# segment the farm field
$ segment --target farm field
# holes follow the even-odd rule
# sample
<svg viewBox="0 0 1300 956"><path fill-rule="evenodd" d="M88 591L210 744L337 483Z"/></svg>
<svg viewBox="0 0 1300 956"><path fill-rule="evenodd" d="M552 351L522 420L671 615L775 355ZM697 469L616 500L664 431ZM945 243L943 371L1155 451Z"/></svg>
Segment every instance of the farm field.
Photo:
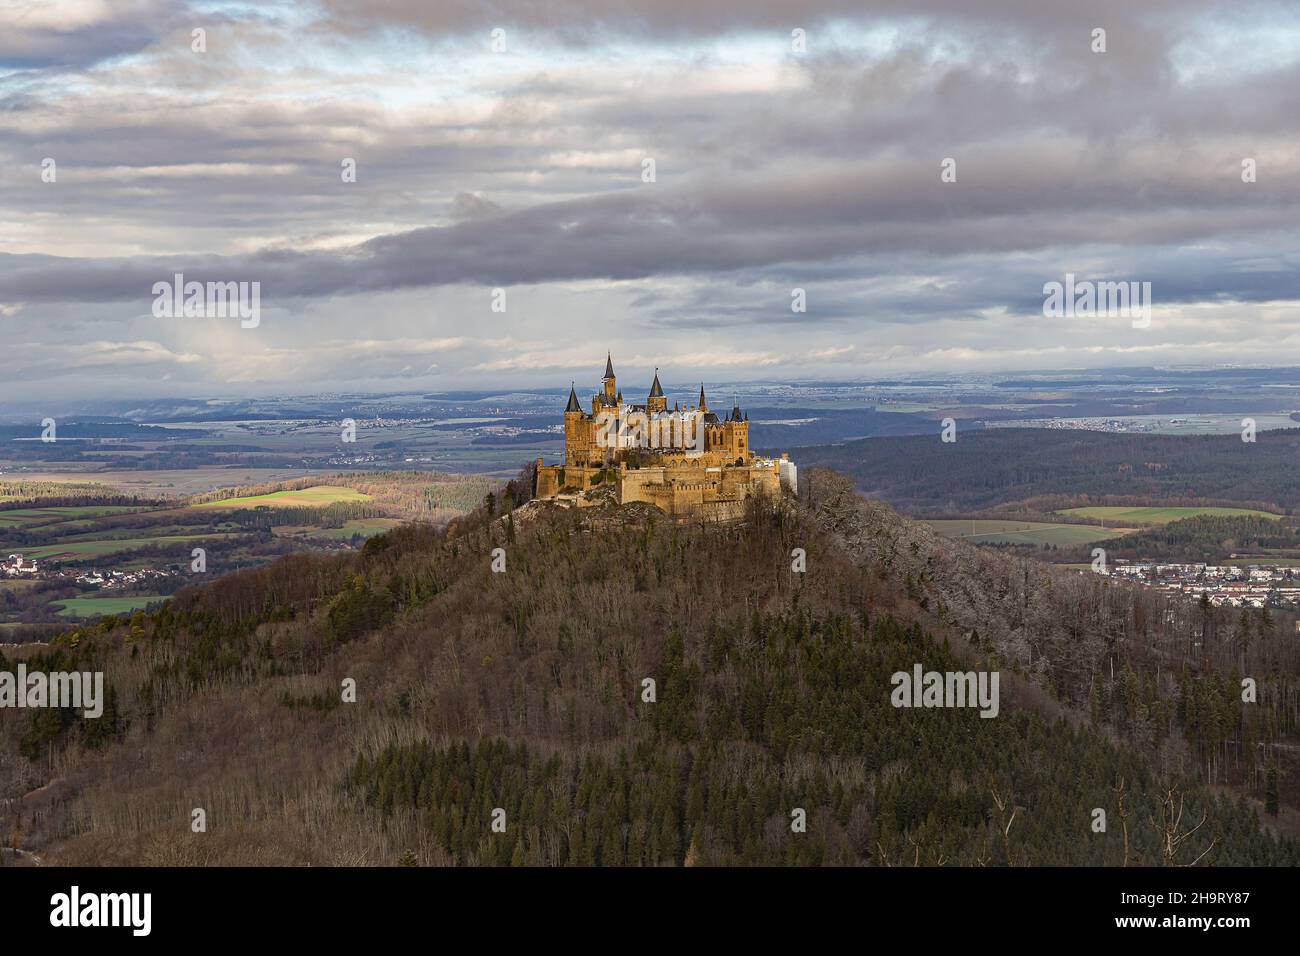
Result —
<svg viewBox="0 0 1300 956"><path fill-rule="evenodd" d="M1098 526L1000 519L930 519L925 522L945 537L956 538L980 544L1077 545L1119 536L1134 530L1130 528L1103 528Z"/></svg>
<svg viewBox="0 0 1300 956"><path fill-rule="evenodd" d="M0 530L7 526L27 528L57 523L68 524L75 520L84 522L90 519L142 510L140 508L128 506L69 506L65 507L25 508L0 511Z"/></svg>
<svg viewBox="0 0 1300 956"><path fill-rule="evenodd" d="M331 504L372 501L371 496L347 487L328 485L320 485L302 489L273 492L264 495L230 498L194 505L199 509L214 509L247 508L263 506L272 507L325 507Z"/></svg>
<svg viewBox="0 0 1300 956"><path fill-rule="evenodd" d="M24 548L23 553L27 559L44 559L61 558L71 560L78 560L108 555L154 545L171 545L194 541L227 538L233 536L225 533L200 533L171 536L156 536L133 538L94 538L87 540L66 540L53 544Z"/></svg>
<svg viewBox="0 0 1300 956"><path fill-rule="evenodd" d="M292 480L316 474L338 474L341 469L272 468L212 466L180 470L72 470L23 472L20 477L27 481L66 484L74 486L83 485L90 481L122 493L154 497L177 497L210 492L224 488L244 487L257 484Z"/></svg>
<svg viewBox="0 0 1300 956"><path fill-rule="evenodd" d="M54 602L51 606L56 609L59 616L84 618L100 615L115 615L144 608L151 603L167 600L165 596L153 595L137 595L122 597L95 597L75 598Z"/></svg>
<svg viewBox="0 0 1300 956"><path fill-rule="evenodd" d="M1257 516L1279 520L1280 515L1253 509L1222 507L1119 507L1096 506L1061 510L1055 513L1067 516L1113 521L1127 525L1160 525L1195 516Z"/></svg>

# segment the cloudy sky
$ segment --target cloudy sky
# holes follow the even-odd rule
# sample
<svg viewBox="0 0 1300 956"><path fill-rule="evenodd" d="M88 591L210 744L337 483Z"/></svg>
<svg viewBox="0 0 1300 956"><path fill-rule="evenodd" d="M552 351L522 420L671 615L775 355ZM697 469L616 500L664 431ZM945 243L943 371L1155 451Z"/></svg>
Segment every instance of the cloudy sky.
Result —
<svg viewBox="0 0 1300 956"><path fill-rule="evenodd" d="M583 0L191 3L180 0L0 0L0 397L218 395L595 384L608 348L631 379L661 365L666 382L898 375L931 372L1191 364L1300 364L1300 3L1239 0ZM1128 318L1044 318L1042 284L1065 276L1152 283L1152 325L1136 330ZM229 317L155 317L153 285L178 273L190 280L260 282L261 324L248 330ZM791 311L794 288L806 290L807 312ZM955 161L956 182L941 181L944 159ZM1256 182L1242 182L1245 159L1254 160ZM1105 53L1094 52L1094 29L1105 29ZM493 311L494 289L505 290L505 312Z"/></svg>

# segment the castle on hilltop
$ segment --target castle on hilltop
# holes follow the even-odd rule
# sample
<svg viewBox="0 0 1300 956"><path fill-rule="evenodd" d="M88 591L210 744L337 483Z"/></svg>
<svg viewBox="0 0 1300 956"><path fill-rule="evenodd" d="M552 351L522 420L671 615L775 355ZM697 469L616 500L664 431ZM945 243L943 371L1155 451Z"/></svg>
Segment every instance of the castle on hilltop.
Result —
<svg viewBox="0 0 1300 956"><path fill-rule="evenodd" d="M591 397L590 412L583 409L572 386L564 413L565 463L547 466L538 458L536 496L582 505L591 499L581 493L612 486L619 504L642 502L653 504L670 516L728 520L743 516L745 499L761 492L777 498L784 489L797 492L797 470L785 453L778 460L755 456L749 445L749 420L736 403L723 419L709 408L702 384L697 403L683 409L676 401L670 411L656 370L645 404L625 404L608 355L601 391Z"/></svg>

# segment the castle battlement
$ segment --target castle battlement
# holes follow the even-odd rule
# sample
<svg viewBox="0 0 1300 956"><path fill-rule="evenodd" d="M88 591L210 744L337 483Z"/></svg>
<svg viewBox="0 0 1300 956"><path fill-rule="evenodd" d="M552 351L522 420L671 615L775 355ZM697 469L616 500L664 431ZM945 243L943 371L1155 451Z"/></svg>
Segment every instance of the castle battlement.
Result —
<svg viewBox="0 0 1300 956"><path fill-rule="evenodd" d="M709 409L703 384L696 403L683 408L676 402L670 411L656 371L645 403L625 403L612 367L612 357L608 357L601 391L591 397L590 412L584 410L573 386L564 412L565 455L563 464L547 465L537 459L537 498L554 498L614 486L619 503L648 502L675 516L740 517L745 499L756 494L780 495L783 490L797 493L797 469L784 453L779 460L757 457L749 447L749 419L736 402L724 418Z"/></svg>

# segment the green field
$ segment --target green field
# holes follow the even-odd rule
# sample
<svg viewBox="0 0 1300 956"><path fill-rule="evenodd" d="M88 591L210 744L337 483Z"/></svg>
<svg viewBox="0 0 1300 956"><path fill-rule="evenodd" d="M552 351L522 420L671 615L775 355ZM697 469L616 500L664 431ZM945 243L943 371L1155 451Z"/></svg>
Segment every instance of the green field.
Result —
<svg viewBox="0 0 1300 956"><path fill-rule="evenodd" d="M100 615L114 615L145 608L150 603L167 600L166 597L155 595L140 595L127 597L94 597L76 598L55 602L50 606L59 609L57 613L62 616L85 618Z"/></svg>
<svg viewBox="0 0 1300 956"><path fill-rule="evenodd" d="M24 473L25 480L66 485L70 488L85 486L88 478L112 491L152 497L180 497L217 491L228 488L300 479L315 474L323 475L336 473L299 468L230 467L222 465L184 469L135 471L123 470L52 471Z"/></svg>
<svg viewBox="0 0 1300 956"><path fill-rule="evenodd" d="M125 506L66 506L68 507L25 508L0 511L0 527L33 527L56 523L71 523L69 519L86 519L143 510L139 507Z"/></svg>
<svg viewBox="0 0 1300 956"><path fill-rule="evenodd" d="M86 540L68 540L53 544L27 548L22 552L27 559L42 559L61 558L69 560L77 560L113 554L153 545L169 545L208 539L230 537L226 534L209 533L205 534L184 534L173 536L159 536L115 539L107 538L97 538Z"/></svg>
<svg viewBox="0 0 1300 956"><path fill-rule="evenodd" d="M275 492L256 496L231 498L195 505L198 509L220 509L265 507L325 507L331 504L343 502L363 502L372 500L370 496L350 488L330 485L322 485L296 490Z"/></svg>
<svg viewBox="0 0 1300 956"><path fill-rule="evenodd" d="M1220 516L1255 516L1277 519L1282 516L1258 510L1225 507L1104 507L1099 506L1067 509L1055 512L1062 515L1116 522L1123 525L1159 525L1199 515Z"/></svg>
<svg viewBox="0 0 1300 956"><path fill-rule="evenodd" d="M977 544L1077 545L1118 536L1126 531L1085 525L998 519L931 519L925 521L943 536L965 540Z"/></svg>

